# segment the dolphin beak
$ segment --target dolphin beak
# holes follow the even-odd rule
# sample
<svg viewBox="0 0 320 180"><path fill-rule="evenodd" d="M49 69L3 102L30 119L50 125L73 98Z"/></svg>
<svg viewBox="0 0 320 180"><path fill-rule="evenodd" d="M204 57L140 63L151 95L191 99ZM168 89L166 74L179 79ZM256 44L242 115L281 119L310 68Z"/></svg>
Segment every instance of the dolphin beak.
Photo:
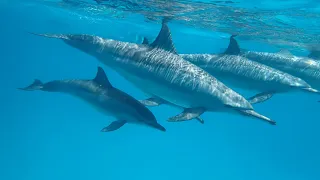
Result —
<svg viewBox="0 0 320 180"><path fill-rule="evenodd" d="M307 88L302 88L302 90L304 90L308 92L316 93L320 94L320 91L316 89L309 87Z"/></svg>

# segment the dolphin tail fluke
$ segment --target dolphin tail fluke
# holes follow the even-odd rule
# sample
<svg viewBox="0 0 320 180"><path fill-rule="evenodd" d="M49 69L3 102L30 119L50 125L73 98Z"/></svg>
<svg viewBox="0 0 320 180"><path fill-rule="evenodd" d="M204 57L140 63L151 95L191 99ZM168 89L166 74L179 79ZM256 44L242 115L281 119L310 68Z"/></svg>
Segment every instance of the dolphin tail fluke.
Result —
<svg viewBox="0 0 320 180"><path fill-rule="evenodd" d="M199 116L205 112L205 109L200 107L198 108L189 108L183 109L185 110L181 113L175 116L168 119L168 122L176 122L187 121L192 119L196 119L201 123L203 124L204 122Z"/></svg>
<svg viewBox="0 0 320 180"><path fill-rule="evenodd" d="M276 122L267 117L260 114L252 110L239 110L239 112L246 116L256 118L262 120L271 124L272 125L276 125Z"/></svg>
<svg viewBox="0 0 320 180"><path fill-rule="evenodd" d="M35 79L33 83L30 85L24 88L18 88L19 90L30 91L39 90L43 88L43 84L40 80L36 79Z"/></svg>

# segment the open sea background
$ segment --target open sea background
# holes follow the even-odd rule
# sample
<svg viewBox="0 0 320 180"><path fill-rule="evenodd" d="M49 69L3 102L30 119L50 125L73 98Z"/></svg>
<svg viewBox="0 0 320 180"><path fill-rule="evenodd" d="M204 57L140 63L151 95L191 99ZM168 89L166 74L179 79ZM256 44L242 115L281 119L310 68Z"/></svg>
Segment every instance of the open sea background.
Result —
<svg viewBox="0 0 320 180"><path fill-rule="evenodd" d="M1 84L0 93L1 104L0 123L0 180L51 180L64 179L125 180L129 179L150 180L178 179L189 180L268 180L320 180L320 124L319 105L320 96L299 92L277 95L267 102L253 106L257 111L277 121L277 126L272 126L263 122L240 116L223 113L206 113L201 117L206 121L203 125L194 120L180 123L170 123L165 120L181 111L165 105L151 108L157 119L168 131L164 133L147 127L128 124L116 131L108 133L99 132L114 118L105 116L84 102L71 96L59 93L36 92L23 92L15 88L27 86L36 78L44 82L59 79L77 78L82 79L94 78L98 64L103 67L113 85L138 99L146 98L143 93L111 69L101 64L94 58L68 46L59 40L34 36L26 32L47 33L81 33L92 34L124 41L141 43L143 35L154 40L161 27L160 20L148 20L139 12L126 12L119 7L108 9L108 13L93 1L88 4L77 4L72 1L0 0L0 80ZM221 7L232 7L250 12L274 12L268 18L278 16L288 25L269 27L269 32L262 32L267 27L260 24L241 23L261 30L254 36L244 35L242 41L240 32L239 42L242 47L250 50L274 52L280 49L273 40L296 43L292 51L297 55L305 56L308 52L299 44L318 40L320 31L319 16L320 4L318 0L304 1L275 1L236 1L237 3L226 3ZM199 27L205 20L219 22L219 16L212 19L203 13L203 17L186 16L197 18L192 24L178 22L174 20L169 23L177 50L181 53L218 53L227 47L230 34L240 29L234 28L213 28L207 24ZM243 95L248 96L256 92L240 91ZM260 37L266 37L268 43L256 40ZM305 16L293 16L303 10ZM201 1L204 8L210 2ZM129 3L125 1L113 1L120 3ZM241 18L248 20L248 15ZM294 34L286 30L294 30ZM236 12L233 8L229 11Z"/></svg>

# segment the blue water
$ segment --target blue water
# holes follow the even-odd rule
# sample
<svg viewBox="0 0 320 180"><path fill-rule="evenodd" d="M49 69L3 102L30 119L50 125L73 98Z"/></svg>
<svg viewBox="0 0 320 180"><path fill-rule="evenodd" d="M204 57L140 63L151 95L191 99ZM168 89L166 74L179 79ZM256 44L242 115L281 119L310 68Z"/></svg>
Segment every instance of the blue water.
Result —
<svg viewBox="0 0 320 180"><path fill-rule="evenodd" d="M201 117L206 121L203 125L195 121L176 123L165 122L168 118L179 113L179 110L165 105L151 108L157 119L168 131L164 133L147 127L128 124L116 131L108 133L99 132L110 122L112 117L106 117L84 102L65 94L55 93L19 91L15 88L28 85L36 78L45 82L57 79L67 79L72 78L87 79L95 76L97 66L101 65L105 70L112 84L116 87L139 99L145 98L144 94L110 68L102 65L94 58L68 46L61 41L33 36L26 31L45 33L88 33L119 40L140 43L142 35L154 39L160 28L160 24L156 22L145 22L142 15L133 15L128 18L111 17L99 21L97 16L81 16L72 9L59 9L30 1L32 5L23 1L0 1L0 59L0 83L1 114L0 121L0 180L9 180L93 179L124 180L130 179L149 180L179 179L190 180L199 179L204 180L220 179L227 180L275 180L279 179L302 180L320 180L320 147L319 96L306 94L299 92L277 95L267 102L254 106L257 111L277 121L275 126L245 117L223 113L206 113ZM187 26L173 22L170 26L176 47L182 53L208 53L219 52L228 45L227 33L219 32ZM251 40L243 43L249 49L274 52L275 47ZM269 9L273 2L265 3ZM299 1L293 7L302 6ZM309 1L318 5L316 1Z"/></svg>

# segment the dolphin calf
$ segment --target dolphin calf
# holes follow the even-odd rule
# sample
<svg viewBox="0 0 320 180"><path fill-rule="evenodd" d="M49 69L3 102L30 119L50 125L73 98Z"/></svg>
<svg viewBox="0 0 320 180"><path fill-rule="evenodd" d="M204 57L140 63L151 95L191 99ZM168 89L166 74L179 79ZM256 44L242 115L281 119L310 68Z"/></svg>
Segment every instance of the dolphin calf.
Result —
<svg viewBox="0 0 320 180"><path fill-rule="evenodd" d="M240 52L240 48L236 40L233 38L229 45L230 49L237 54L247 58L253 61L258 62L282 71L302 79L312 86L304 90L311 92L319 93L318 89L320 89L320 62L310 58L306 57L301 57L295 56L291 54L287 51L281 51L277 53L259 52L254 51L250 51Z"/></svg>
<svg viewBox="0 0 320 180"><path fill-rule="evenodd" d="M105 114L110 116L114 116L117 120L112 122L109 126L106 127L101 130L103 132L108 132L116 130L123 126L124 124L128 123L144 125L155 128L162 131L166 131L166 129L158 123L155 117L152 112L137 100L125 93L119 90L112 86L107 77L104 71L101 67L99 67L95 78L91 80L80 80L76 79L70 80L57 80L43 83L39 80L35 80L32 84L24 88L18 88L26 91L30 91L39 90L49 92L60 92L69 94L79 98L87 102Z"/></svg>
<svg viewBox="0 0 320 180"><path fill-rule="evenodd" d="M234 86L242 89L255 90L261 93L251 97L248 99L251 104L261 103L271 98L276 93L280 93L298 90L305 90L310 88L310 85L301 79L291 75L257 62L248 60L247 58L235 55L233 55L239 53L229 47L223 54L180 54L181 57L190 62L205 70L228 86ZM170 30L166 23L162 23L162 26L159 37L164 38L161 40L167 42L164 48L168 51L175 53L177 53L172 40ZM142 44L147 44L148 40L145 38ZM234 41L233 35L229 41Z"/></svg>
<svg viewBox="0 0 320 180"><path fill-rule="evenodd" d="M243 97L222 83L202 69L191 63L185 60L180 56L165 50L162 47L166 45L160 37L148 46L139 44L119 41L111 39L105 39L101 37L91 35L75 34L35 34L51 38L61 39L67 44L86 53L91 55L107 66L115 70L126 79L151 97L159 98L176 105L184 108L182 113L169 119L174 122L181 121L190 120L198 117L206 111L217 112L229 112L241 114L247 112L247 114L254 114L252 105ZM275 125L273 120L266 118L265 121Z"/></svg>

